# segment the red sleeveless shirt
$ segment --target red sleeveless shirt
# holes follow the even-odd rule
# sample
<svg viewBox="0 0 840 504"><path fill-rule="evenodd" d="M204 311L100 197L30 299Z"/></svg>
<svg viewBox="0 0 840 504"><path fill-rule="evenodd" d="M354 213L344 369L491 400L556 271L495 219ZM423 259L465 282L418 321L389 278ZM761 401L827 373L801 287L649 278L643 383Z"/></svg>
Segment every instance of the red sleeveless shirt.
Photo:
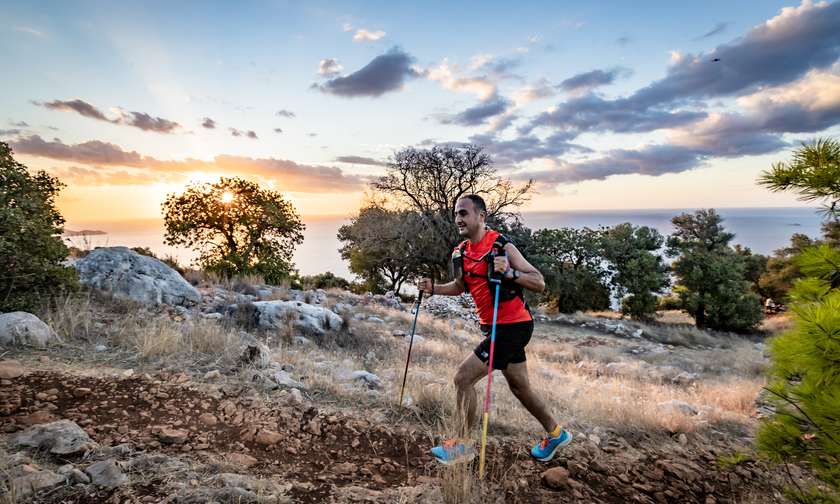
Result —
<svg viewBox="0 0 840 504"><path fill-rule="evenodd" d="M478 243L473 244L467 239L463 257L463 265L464 271L463 280L473 298L481 325L491 325L493 318L493 308L495 291L491 291L487 278L488 267L487 256L499 234L497 231L487 229L483 238ZM506 324L530 321L532 318L522 299L516 297L507 301L499 301L497 320L497 324ZM461 249L459 245L455 250Z"/></svg>

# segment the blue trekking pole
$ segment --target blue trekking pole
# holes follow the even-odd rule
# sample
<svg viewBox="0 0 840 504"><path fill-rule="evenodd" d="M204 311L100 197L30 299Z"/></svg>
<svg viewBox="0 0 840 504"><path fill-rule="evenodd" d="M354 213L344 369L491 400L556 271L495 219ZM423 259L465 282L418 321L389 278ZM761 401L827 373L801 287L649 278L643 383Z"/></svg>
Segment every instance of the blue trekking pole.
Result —
<svg viewBox="0 0 840 504"><path fill-rule="evenodd" d="M414 317L411 329L407 359L400 393L399 406L402 408L404 391L406 382L414 336L419 312L420 305L424 291L418 289L418 294L416 302L412 310Z"/></svg>
<svg viewBox="0 0 840 504"><path fill-rule="evenodd" d="M501 276L496 274L494 265L493 270L488 272L490 282L495 283L495 289L493 315L491 330L487 380L483 411L481 444L479 464L479 480L484 478L486 442L489 420L489 411L490 405L494 350L498 310L499 295L501 283ZM491 251L491 265L493 265L496 254ZM506 252L502 249L501 255L506 257Z"/></svg>

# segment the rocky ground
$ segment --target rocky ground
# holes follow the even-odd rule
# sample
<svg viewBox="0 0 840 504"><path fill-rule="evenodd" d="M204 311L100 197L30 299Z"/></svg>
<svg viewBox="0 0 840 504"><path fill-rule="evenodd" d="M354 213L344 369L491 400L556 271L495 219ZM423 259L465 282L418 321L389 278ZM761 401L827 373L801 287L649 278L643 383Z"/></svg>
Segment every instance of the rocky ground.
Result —
<svg viewBox="0 0 840 504"><path fill-rule="evenodd" d="M534 437L533 422L510 395L501 376L495 380L487 478L478 480L475 465L444 469L433 462L427 450L447 431L452 401L451 376L458 361L477 342L467 301L434 296L423 305L405 406L396 405L411 313L395 296L359 296L336 291L297 291L260 285L181 284L178 276L164 282L139 282L146 286L177 284L172 295L149 290L127 304L95 296L50 309L39 319L18 314L0 314L0 343L5 348L0 362L1 502L87 503L164 502L663 502L783 502L783 487L809 476L794 465L780 470L756 459L753 447L763 359L761 342L666 325L643 325L601 317L540 315L529 353L533 381L575 435L575 441L550 464L533 462L526 452ZM106 275L126 252L87 270L98 281L87 284L118 297L121 285ZM174 305L151 301L176 298L185 302ZM153 273L170 275L156 264Z"/></svg>

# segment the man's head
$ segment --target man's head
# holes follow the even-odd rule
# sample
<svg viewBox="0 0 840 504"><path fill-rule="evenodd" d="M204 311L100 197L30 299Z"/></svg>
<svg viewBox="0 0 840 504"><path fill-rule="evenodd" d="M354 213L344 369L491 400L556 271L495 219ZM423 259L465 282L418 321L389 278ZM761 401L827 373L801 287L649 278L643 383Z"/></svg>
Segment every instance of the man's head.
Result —
<svg viewBox="0 0 840 504"><path fill-rule="evenodd" d="M472 194L461 197L457 200L454 212L454 219L460 236L465 237L473 236L485 227L485 220L487 211L485 202L480 196Z"/></svg>

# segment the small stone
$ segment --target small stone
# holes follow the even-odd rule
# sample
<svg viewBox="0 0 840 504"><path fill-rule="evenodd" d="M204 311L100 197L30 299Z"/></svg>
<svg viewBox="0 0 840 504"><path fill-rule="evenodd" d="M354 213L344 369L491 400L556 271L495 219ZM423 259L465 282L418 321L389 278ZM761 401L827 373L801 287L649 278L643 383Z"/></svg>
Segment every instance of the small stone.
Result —
<svg viewBox="0 0 840 504"><path fill-rule="evenodd" d="M686 434L682 433L680 433L678 437L678 441L680 445L686 445L688 441L687 438Z"/></svg>
<svg viewBox="0 0 840 504"><path fill-rule="evenodd" d="M546 486L553 489L563 489L569 486L569 471L562 467L555 467L544 471L541 475L541 479Z"/></svg>
<svg viewBox="0 0 840 504"><path fill-rule="evenodd" d="M337 464L332 467L332 472L339 475L349 475L354 474L357 470L357 466L350 462L345 462Z"/></svg>
<svg viewBox="0 0 840 504"><path fill-rule="evenodd" d="M182 444L186 442L189 436L189 432L185 430L169 427L162 427L156 434L160 442L164 444Z"/></svg>
<svg viewBox="0 0 840 504"><path fill-rule="evenodd" d="M5 360L0 362L0 378L5 379L11 379L19 377L26 373L20 362L14 360Z"/></svg>
<svg viewBox="0 0 840 504"><path fill-rule="evenodd" d="M232 453L227 455L227 459L232 465L240 466L245 468L249 468L257 464L258 460L255 458L249 455L241 453Z"/></svg>
<svg viewBox="0 0 840 504"><path fill-rule="evenodd" d="M66 464L59 467L56 471L59 474L65 477L67 481L76 484L87 484L91 482L90 478L87 474L76 468L71 464Z"/></svg>
<svg viewBox="0 0 840 504"><path fill-rule="evenodd" d="M204 376L204 380L213 380L218 379L222 376L220 371L216 369L217 370L212 370L207 372Z"/></svg>
<svg viewBox="0 0 840 504"><path fill-rule="evenodd" d="M90 478L92 483L96 485L111 489L116 488L126 483L128 479L122 472L113 459L109 459L103 461L97 462L88 467L86 471Z"/></svg>
<svg viewBox="0 0 840 504"><path fill-rule="evenodd" d="M82 387L74 389L72 393L74 397L79 398L81 398L86 397L92 393L92 390L89 388L85 388Z"/></svg>
<svg viewBox="0 0 840 504"><path fill-rule="evenodd" d="M204 413L198 417L199 422L207 426L215 426L218 422L216 416L210 413Z"/></svg>
<svg viewBox="0 0 840 504"><path fill-rule="evenodd" d="M266 429L262 429L257 434L255 440L257 443L268 446L272 446L282 440L283 436L278 432Z"/></svg>
<svg viewBox="0 0 840 504"><path fill-rule="evenodd" d="M107 346L103 344L99 344L95 346L94 349L97 352L103 352L107 350Z"/></svg>

